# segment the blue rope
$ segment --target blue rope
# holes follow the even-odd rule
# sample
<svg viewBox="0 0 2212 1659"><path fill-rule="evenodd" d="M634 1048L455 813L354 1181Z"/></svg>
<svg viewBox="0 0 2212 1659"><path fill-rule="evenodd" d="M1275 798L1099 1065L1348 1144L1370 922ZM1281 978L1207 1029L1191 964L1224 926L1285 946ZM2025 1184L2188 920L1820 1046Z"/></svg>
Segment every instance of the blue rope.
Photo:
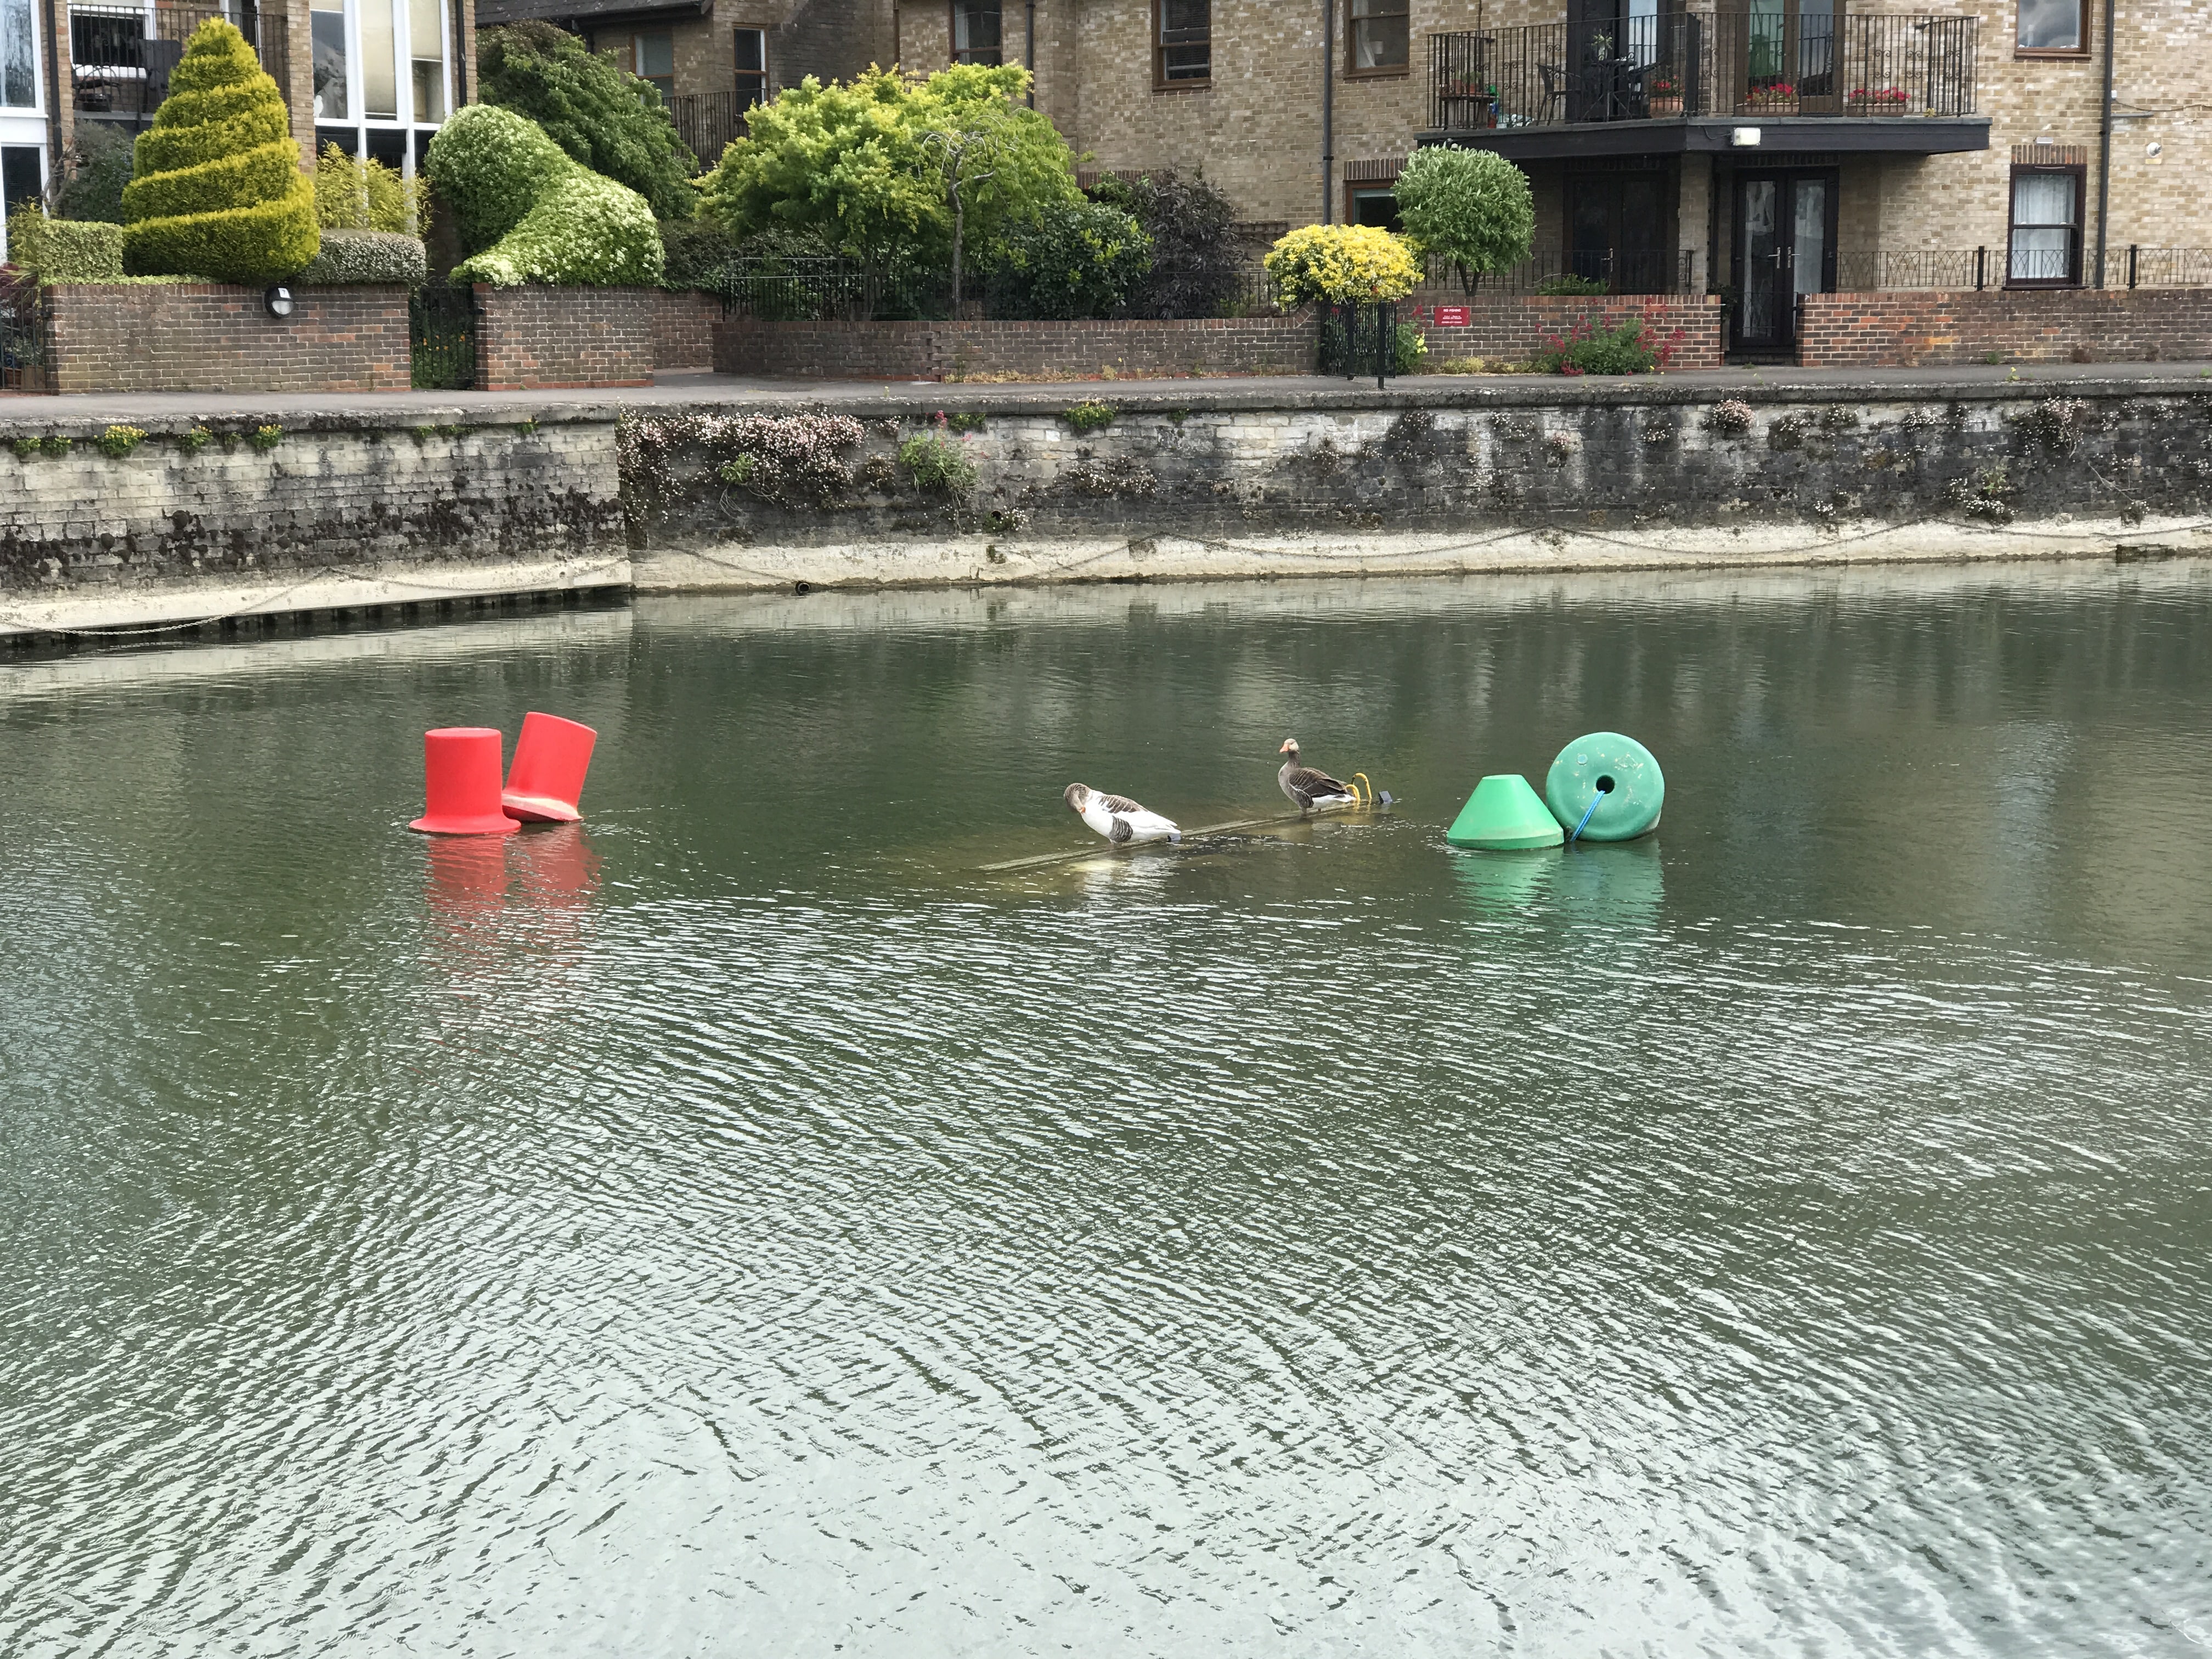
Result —
<svg viewBox="0 0 2212 1659"><path fill-rule="evenodd" d="M1574 844L1594 814L1599 804L1606 799L1605 793L1601 792L1595 795L1573 832L1568 838L1568 845Z"/></svg>

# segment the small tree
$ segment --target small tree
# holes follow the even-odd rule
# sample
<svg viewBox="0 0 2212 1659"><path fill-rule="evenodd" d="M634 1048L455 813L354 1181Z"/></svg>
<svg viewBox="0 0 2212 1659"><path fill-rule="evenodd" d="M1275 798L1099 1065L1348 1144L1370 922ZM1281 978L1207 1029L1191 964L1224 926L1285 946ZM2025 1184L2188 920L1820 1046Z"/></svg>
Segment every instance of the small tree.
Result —
<svg viewBox="0 0 2212 1659"><path fill-rule="evenodd" d="M533 121L576 162L629 187L647 199L659 219L688 219L696 209L697 194L690 184L698 162L683 143L653 85L619 69L611 58L592 54L580 40L547 21L528 21L483 30L479 44L480 95L483 102L507 108Z"/></svg>
<svg viewBox="0 0 2212 1659"><path fill-rule="evenodd" d="M1464 289L1471 292L1478 276L1504 271L1529 258L1534 228L1533 200L1527 176L1518 167L1492 152L1425 146L1416 150L1399 176L1395 194L1405 235L1423 252L1440 255L1456 265Z"/></svg>
<svg viewBox="0 0 2212 1659"><path fill-rule="evenodd" d="M992 264L1010 225L1032 219L1051 204L1079 200L1066 143L1042 115L1019 104L1029 78L1020 68L954 65L918 83L874 68L847 84L822 84L811 77L747 113L747 136L730 145L705 185L702 209L738 240L770 228L811 230L872 271L950 267L957 231L963 265Z"/></svg>
<svg viewBox="0 0 2212 1659"><path fill-rule="evenodd" d="M1265 257L1264 264L1286 312L1316 299L1332 303L1358 304L1396 301L1410 294L1420 276L1419 267L1404 241L1382 228L1364 226L1311 225L1292 231L1277 241Z"/></svg>
<svg viewBox="0 0 2212 1659"><path fill-rule="evenodd" d="M1227 198L1202 178L1164 171L1126 181L1109 173L1091 190L1092 200L1125 211L1136 220L1151 244L1151 275L1129 302L1138 315L1158 318L1211 318L1221 315L1241 287L1245 255L1233 234L1234 209Z"/></svg>
<svg viewBox="0 0 2212 1659"><path fill-rule="evenodd" d="M171 92L135 145L135 176L123 194L125 264L137 274L181 274L256 285L295 274L313 258L319 246L313 185L301 169L300 143L290 137L285 99L235 27L217 18L198 27L171 77Z"/></svg>

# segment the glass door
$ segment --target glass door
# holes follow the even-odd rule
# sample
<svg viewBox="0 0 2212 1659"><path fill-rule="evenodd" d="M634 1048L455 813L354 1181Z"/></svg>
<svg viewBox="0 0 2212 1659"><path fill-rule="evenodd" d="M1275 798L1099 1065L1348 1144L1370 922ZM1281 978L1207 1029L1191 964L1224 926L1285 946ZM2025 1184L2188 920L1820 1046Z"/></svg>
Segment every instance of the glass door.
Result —
<svg viewBox="0 0 2212 1659"><path fill-rule="evenodd" d="M1785 351L1796 345L1798 296L1833 290L1837 173L1825 170L1739 174L1736 187L1736 269L1739 299L1735 324L1735 348L1747 351Z"/></svg>

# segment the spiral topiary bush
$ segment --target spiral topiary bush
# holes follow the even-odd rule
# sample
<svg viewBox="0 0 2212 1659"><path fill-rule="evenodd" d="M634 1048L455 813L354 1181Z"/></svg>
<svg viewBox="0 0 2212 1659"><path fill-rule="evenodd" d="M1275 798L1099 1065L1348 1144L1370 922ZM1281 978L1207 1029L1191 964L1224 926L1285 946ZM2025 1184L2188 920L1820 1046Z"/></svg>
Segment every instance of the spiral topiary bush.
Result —
<svg viewBox="0 0 2212 1659"><path fill-rule="evenodd" d="M558 284L658 284L664 272L663 245L650 208L639 194L573 161L534 123L498 106L477 104L459 111L433 138L426 160L434 185L455 214L469 258L453 270L451 281L513 286L529 282Z"/></svg>
<svg viewBox="0 0 2212 1659"><path fill-rule="evenodd" d="M319 247L313 182L301 170L300 145L290 136L283 97L234 26L213 19L194 32L149 131L137 139L133 180L123 191L125 264L135 273L188 271L209 279L256 284L292 276L313 258Z"/></svg>

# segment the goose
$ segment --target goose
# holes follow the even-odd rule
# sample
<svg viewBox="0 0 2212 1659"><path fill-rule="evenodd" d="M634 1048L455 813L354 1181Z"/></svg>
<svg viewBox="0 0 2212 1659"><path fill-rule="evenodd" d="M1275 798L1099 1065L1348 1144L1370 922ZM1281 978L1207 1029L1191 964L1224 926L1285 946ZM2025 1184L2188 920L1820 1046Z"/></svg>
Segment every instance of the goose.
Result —
<svg viewBox="0 0 2212 1659"><path fill-rule="evenodd" d="M1278 772L1278 782L1284 794L1303 811L1362 805L1359 796L1351 786L1301 763L1299 746L1296 738L1286 738L1278 751L1288 757Z"/></svg>
<svg viewBox="0 0 2212 1659"><path fill-rule="evenodd" d="M1164 841L1178 844L1182 837L1176 823L1126 797L1103 793L1080 783L1072 783L1063 793L1067 805L1091 829L1117 847Z"/></svg>

